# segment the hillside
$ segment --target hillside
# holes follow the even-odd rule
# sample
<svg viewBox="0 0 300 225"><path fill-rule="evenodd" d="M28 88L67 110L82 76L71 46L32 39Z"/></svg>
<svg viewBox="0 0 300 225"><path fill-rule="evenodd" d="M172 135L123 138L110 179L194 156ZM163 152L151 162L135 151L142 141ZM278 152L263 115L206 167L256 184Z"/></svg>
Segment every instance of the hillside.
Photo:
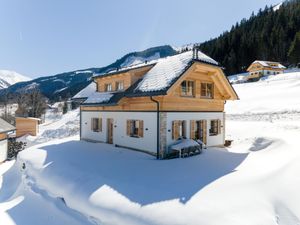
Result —
<svg viewBox="0 0 300 225"><path fill-rule="evenodd" d="M4 70L0 70L0 89L3 89L8 87L19 82L29 81L31 79L14 71Z"/></svg>
<svg viewBox="0 0 300 225"><path fill-rule="evenodd" d="M242 72L256 59L265 60L279 61L285 64L285 65L296 64L300 62L300 22L299 18L300 12L300 0L290 0L278 5L275 7L267 7L263 10L260 10L257 15L253 13L249 19L245 19L233 26L230 31L226 31L218 37L201 44L202 51L219 62L226 67L227 74L234 74Z"/></svg>
<svg viewBox="0 0 300 225"><path fill-rule="evenodd" d="M90 84L92 75L95 73L103 73L111 71L124 66L128 66L140 63L146 60L150 60L157 59L161 57L165 57L176 54L176 51L170 46L166 45L147 49L143 51L130 53L124 56L117 60L113 63L107 66L99 68L90 68L68 72L63 73L55 75L47 76L43 76L33 80L27 82L19 83L11 86L6 89L9 93L14 94L25 92L29 90L34 86L38 86L42 93L51 100L57 100L61 98L66 98L71 97L77 93L89 84ZM0 93L1 96L1 90Z"/></svg>
<svg viewBox="0 0 300 225"><path fill-rule="evenodd" d="M300 156L298 140L300 127L299 95L300 73L290 73L268 78L258 82L233 85L241 100L226 103L227 119L226 125L227 139L233 139L233 145L229 148L209 148L200 155L184 159L164 160L153 160L152 156L102 143L91 143L78 140L78 128L79 116L77 110L60 117L47 117L39 136L35 138L26 137L31 147L21 153L17 161L0 164L0 220L7 225L42 224L58 225L63 224L99 225L103 224L124 225L242 225L300 225L300 197L298 193L300 186L299 174L300 168L299 162Z"/></svg>

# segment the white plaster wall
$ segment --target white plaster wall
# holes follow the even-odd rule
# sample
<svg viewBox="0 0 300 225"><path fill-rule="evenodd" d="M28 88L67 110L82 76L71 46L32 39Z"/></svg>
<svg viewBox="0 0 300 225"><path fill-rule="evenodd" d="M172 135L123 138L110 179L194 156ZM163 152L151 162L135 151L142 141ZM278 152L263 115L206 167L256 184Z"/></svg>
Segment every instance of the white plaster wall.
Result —
<svg viewBox="0 0 300 225"><path fill-rule="evenodd" d="M7 146L8 148L7 144L7 140L3 140L1 141L0 142L0 163L5 161L7 158Z"/></svg>
<svg viewBox="0 0 300 225"><path fill-rule="evenodd" d="M214 112L210 113L210 112L189 113L185 113L169 112L171 113L167 113L167 146L168 146L172 145L175 141L176 140L172 140L172 121L177 120L186 120L187 122L186 128L187 138L190 138L190 120L207 120L207 146L210 146L223 145L224 143L225 134L224 129L224 116L223 112ZM209 136L210 122L210 120L214 120L215 119L220 119L221 121L221 134L214 136Z"/></svg>
<svg viewBox="0 0 300 225"><path fill-rule="evenodd" d="M104 142L107 142L107 119L110 118L114 119L113 144L128 147L137 149L144 150L156 153L156 113L154 112L97 112L92 112L82 111L81 126L81 135L82 139L87 139ZM138 138L130 137L126 135L127 124L127 120L144 120L144 138ZM91 119L92 117L98 118L98 117L102 118L102 132L93 132L91 129Z"/></svg>

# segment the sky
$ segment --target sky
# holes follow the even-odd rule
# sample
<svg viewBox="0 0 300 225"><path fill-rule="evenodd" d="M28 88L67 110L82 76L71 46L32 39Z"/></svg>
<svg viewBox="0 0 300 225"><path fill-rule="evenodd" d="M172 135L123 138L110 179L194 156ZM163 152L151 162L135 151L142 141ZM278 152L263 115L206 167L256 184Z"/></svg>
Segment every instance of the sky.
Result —
<svg viewBox="0 0 300 225"><path fill-rule="evenodd" d="M232 25L244 18L248 18L252 12L256 12L267 5L275 5L279 0L249 0L245 1L239 0L154 0L148 1L142 0L6 0L0 0L0 69L12 70L32 78L92 67L101 67L111 63L129 52L143 50L151 47L168 44L174 46L180 46L185 44L202 42L218 36L224 31L230 29Z"/></svg>

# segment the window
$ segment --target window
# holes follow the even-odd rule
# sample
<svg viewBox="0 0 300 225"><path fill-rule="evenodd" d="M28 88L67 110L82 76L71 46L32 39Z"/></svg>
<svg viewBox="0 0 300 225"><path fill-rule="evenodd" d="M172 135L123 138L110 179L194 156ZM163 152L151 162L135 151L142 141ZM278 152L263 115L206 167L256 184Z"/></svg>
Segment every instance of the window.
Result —
<svg viewBox="0 0 300 225"><path fill-rule="evenodd" d="M195 121L197 120L191 120L190 123L190 138L196 140L200 140L205 143L206 143L206 127L207 121L205 120L201 120Z"/></svg>
<svg viewBox="0 0 300 225"><path fill-rule="evenodd" d="M123 90L124 88L124 82L123 81L120 81L116 82L116 90L119 91Z"/></svg>
<svg viewBox="0 0 300 225"><path fill-rule="evenodd" d="M174 140L178 140L179 138L186 137L186 121L178 120L172 122L172 139Z"/></svg>
<svg viewBox="0 0 300 225"><path fill-rule="evenodd" d="M215 136L221 133L220 127L221 123L221 121L219 120L211 120L210 122L210 126L209 135L211 136Z"/></svg>
<svg viewBox="0 0 300 225"><path fill-rule="evenodd" d="M213 94L214 90L213 85L212 83L201 83L201 97L204 98L213 98Z"/></svg>
<svg viewBox="0 0 300 225"><path fill-rule="evenodd" d="M102 118L92 118L91 121L91 128L93 132L102 132Z"/></svg>
<svg viewBox="0 0 300 225"><path fill-rule="evenodd" d="M105 91L107 92L111 92L112 90L112 84L110 83L106 84L105 85Z"/></svg>
<svg viewBox="0 0 300 225"><path fill-rule="evenodd" d="M181 84L181 95L184 96L190 96L190 97L194 96L194 81L183 81Z"/></svg>
<svg viewBox="0 0 300 225"><path fill-rule="evenodd" d="M127 120L127 136L139 138L142 138L144 136L143 121L141 120Z"/></svg>

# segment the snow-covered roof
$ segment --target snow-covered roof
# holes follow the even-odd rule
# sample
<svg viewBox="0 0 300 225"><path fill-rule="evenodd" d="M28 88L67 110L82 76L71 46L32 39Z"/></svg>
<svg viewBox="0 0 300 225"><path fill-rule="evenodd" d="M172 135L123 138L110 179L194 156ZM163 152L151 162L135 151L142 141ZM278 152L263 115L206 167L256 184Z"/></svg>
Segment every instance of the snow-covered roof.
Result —
<svg viewBox="0 0 300 225"><path fill-rule="evenodd" d="M110 71L106 73L99 74L95 74L93 77L109 76L110 75L116 74L120 74L120 73L135 69L138 69L144 67L151 66L156 65L154 64L158 61L157 60L153 60L149 62L147 61L145 61L145 62L132 65L120 68L121 69L115 69Z"/></svg>
<svg viewBox="0 0 300 225"><path fill-rule="evenodd" d="M84 104L88 104L103 103L108 102L114 94L115 93L107 92L94 92L94 93L90 95L87 99L87 100L84 101Z"/></svg>
<svg viewBox="0 0 300 225"><path fill-rule="evenodd" d="M143 80L139 84L135 90L135 91L148 92L164 90L172 84L172 82L182 74L193 60L193 51L188 51L183 53L168 57L160 59L153 68L144 75ZM198 60L208 63L218 65L218 63L214 60L203 53L199 51L198 54Z"/></svg>
<svg viewBox="0 0 300 225"><path fill-rule="evenodd" d="M87 86L79 92L74 96L73 95L72 99L80 99L87 98L95 92L96 92L96 83L93 82Z"/></svg>
<svg viewBox="0 0 300 225"><path fill-rule="evenodd" d="M253 64L258 63L265 67L270 67L276 69L283 69L287 68L278 62L267 61L257 60L252 63Z"/></svg>
<svg viewBox="0 0 300 225"><path fill-rule="evenodd" d="M130 87L125 91L121 93L120 92L110 93L100 92L96 92L96 88L92 90L93 94L88 93L89 98L82 104L94 104L98 103L111 104L116 104L118 100L125 96L129 97L138 96L142 96L152 94L158 94L162 91L166 91L190 66L194 60L218 66L217 62L211 58L199 51L198 52L198 58L196 59L193 58L193 51L187 51L182 53L164 58L159 59L154 62L150 63L145 63L133 66L123 68L117 71L115 71L101 75L96 76L107 76L127 70L135 69L140 67L152 65L152 68L137 82ZM73 97L73 99L77 97L77 95Z"/></svg>
<svg viewBox="0 0 300 225"><path fill-rule="evenodd" d="M8 123L2 119L0 117L0 133L4 133L15 130L15 127Z"/></svg>

